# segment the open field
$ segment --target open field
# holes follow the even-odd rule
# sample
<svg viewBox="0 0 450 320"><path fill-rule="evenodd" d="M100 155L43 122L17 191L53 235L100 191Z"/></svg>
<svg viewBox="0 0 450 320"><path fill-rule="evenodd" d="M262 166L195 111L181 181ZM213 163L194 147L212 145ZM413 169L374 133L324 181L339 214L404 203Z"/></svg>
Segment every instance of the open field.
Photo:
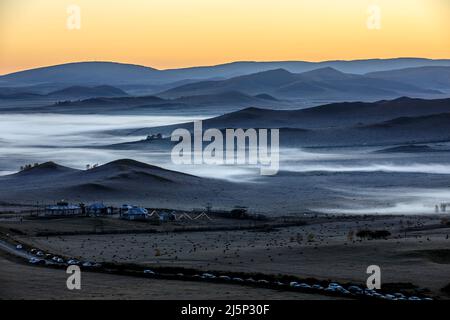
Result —
<svg viewBox="0 0 450 320"><path fill-rule="evenodd" d="M0 281L2 285L0 289L1 299L36 299L43 300L61 299L65 300L90 299L99 300L108 299L156 300L165 299L175 300L218 299L222 300L231 299L240 299L244 300L259 299L283 300L300 299L332 299L323 296L277 291L268 289L246 288L234 285L183 281L146 279L107 274L84 272L82 276L82 291L71 291L66 288L67 275L64 270L60 270L28 266L0 256Z"/></svg>
<svg viewBox="0 0 450 320"><path fill-rule="evenodd" d="M450 274L450 250L448 250L450 229L441 216L339 216L312 215L301 217L305 225L283 226L276 220L267 221L265 229L237 230L239 226L246 223L230 219L210 221L210 230L175 232L174 226L166 225L145 229L146 223L123 221L113 218L66 218L51 220L4 220L0 222L1 230L23 244L66 257L99 262L112 262L120 264L135 264L151 268L166 267L192 268L201 271L260 273L270 275L279 274L364 285L367 278L366 269L369 265L380 265L382 272L382 284L387 287L428 293L434 297L449 298L440 290L450 282L441 275ZM349 236L349 232L363 230L388 230L391 234L387 239L369 240ZM229 225L236 221L235 230L214 230L216 226L224 225L224 221ZM109 233L107 228L120 228L128 232L117 234ZM172 294L159 291L161 298L178 298ZM52 229L72 233L51 236ZM100 219L105 229L94 231ZM107 275L99 275L99 279L106 277L105 281L109 281ZM38 236L44 231L49 232L47 236ZM134 298L124 293L123 298ZM131 225L139 231L133 232ZM122 289L120 280L117 285Z"/></svg>

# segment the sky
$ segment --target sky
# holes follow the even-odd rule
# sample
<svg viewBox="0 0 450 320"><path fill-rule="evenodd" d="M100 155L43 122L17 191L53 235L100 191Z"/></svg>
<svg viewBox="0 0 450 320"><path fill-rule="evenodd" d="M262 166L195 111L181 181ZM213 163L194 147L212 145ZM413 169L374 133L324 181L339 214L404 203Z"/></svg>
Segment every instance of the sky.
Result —
<svg viewBox="0 0 450 320"><path fill-rule="evenodd" d="M125 0L0 0L0 74L38 67L78 61L112 61L137 64L163 69L203 65L212 65L235 61L261 61L302 60L311 61L406 57L450 58L450 0Z"/></svg>

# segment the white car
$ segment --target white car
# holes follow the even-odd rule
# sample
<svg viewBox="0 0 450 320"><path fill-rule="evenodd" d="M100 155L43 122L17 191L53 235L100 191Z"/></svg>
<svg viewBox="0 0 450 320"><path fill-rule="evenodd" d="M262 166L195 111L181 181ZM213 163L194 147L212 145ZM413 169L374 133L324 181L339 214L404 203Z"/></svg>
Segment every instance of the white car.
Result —
<svg viewBox="0 0 450 320"><path fill-rule="evenodd" d="M311 286L313 289L319 290L323 290L324 289L321 285L315 284Z"/></svg>
<svg viewBox="0 0 450 320"><path fill-rule="evenodd" d="M16 246L17 251L18 250L22 250L23 248L23 246L19 244Z"/></svg>
<svg viewBox="0 0 450 320"><path fill-rule="evenodd" d="M34 264L41 264L45 263L45 261L37 258L35 258L34 257L30 259L29 262L29 263Z"/></svg>
<svg viewBox="0 0 450 320"><path fill-rule="evenodd" d="M145 271L144 269L144 274L153 275L155 275L155 272L151 271L153 270L146 269Z"/></svg>
<svg viewBox="0 0 450 320"><path fill-rule="evenodd" d="M340 284L336 283L329 283L328 287L331 288L333 288L337 290L341 288L343 289L343 288Z"/></svg>

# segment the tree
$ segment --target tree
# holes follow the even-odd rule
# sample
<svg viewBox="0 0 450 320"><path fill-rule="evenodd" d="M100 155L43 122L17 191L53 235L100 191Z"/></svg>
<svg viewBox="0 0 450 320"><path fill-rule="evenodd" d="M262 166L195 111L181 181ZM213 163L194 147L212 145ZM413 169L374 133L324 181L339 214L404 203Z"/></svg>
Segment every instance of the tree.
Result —
<svg viewBox="0 0 450 320"><path fill-rule="evenodd" d="M348 233L347 237L348 241L352 242L354 239L354 231L352 230L351 229Z"/></svg>

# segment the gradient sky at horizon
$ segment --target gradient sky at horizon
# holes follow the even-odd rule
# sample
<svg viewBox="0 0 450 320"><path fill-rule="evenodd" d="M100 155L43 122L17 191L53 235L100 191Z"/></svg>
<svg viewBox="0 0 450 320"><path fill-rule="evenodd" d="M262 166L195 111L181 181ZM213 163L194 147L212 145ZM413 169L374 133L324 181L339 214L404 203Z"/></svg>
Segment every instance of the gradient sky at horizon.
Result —
<svg viewBox="0 0 450 320"><path fill-rule="evenodd" d="M112 61L145 65L162 69L202 65L210 65L236 61L306 60L311 61L406 57L450 58L450 0L206 0L0 0L0 74L37 67L77 61ZM81 8L81 30L70 30L66 27L67 7L73 3ZM372 30L367 27L368 9L371 4L379 5L381 12L381 30Z"/></svg>

